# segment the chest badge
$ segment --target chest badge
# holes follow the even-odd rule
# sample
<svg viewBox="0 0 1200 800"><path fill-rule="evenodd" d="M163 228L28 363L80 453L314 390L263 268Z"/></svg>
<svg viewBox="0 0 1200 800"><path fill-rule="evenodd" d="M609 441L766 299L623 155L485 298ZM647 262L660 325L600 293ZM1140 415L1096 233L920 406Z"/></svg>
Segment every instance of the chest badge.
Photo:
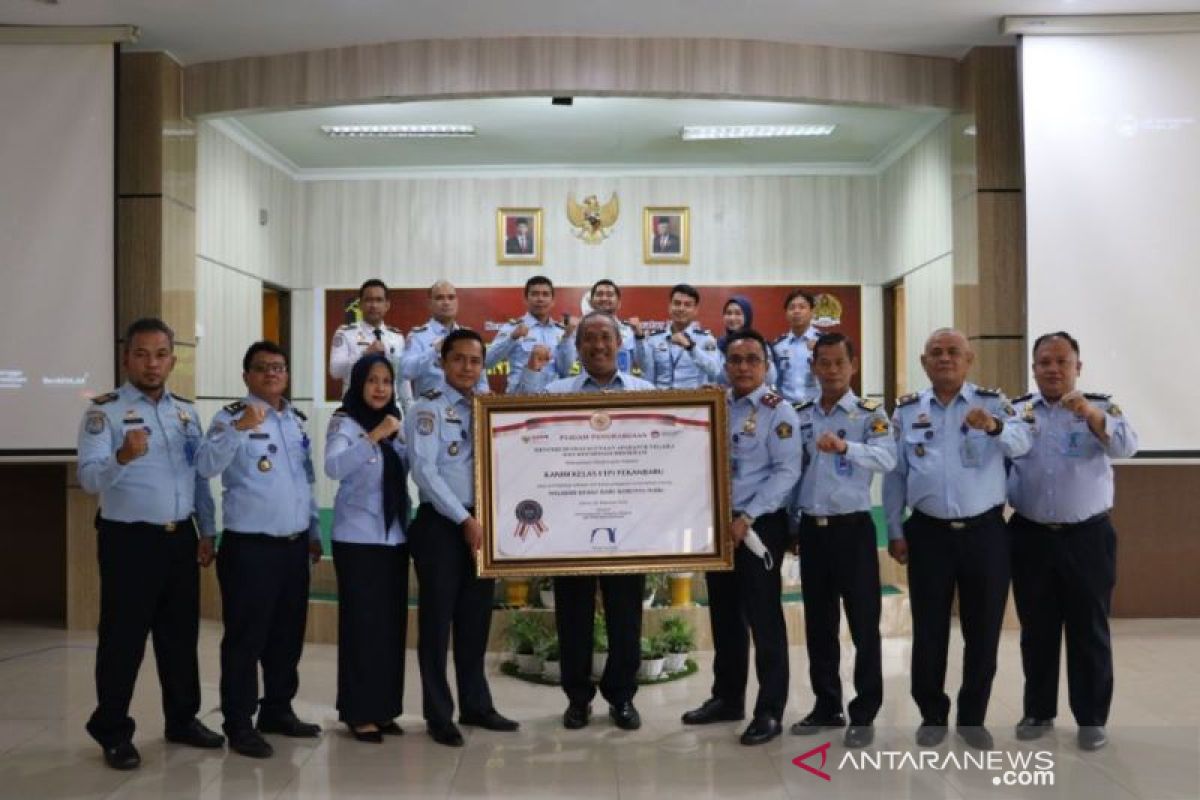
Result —
<svg viewBox="0 0 1200 800"><path fill-rule="evenodd" d="M267 473L273 469L273 462L265 455L258 460L257 465L258 470L263 473Z"/></svg>

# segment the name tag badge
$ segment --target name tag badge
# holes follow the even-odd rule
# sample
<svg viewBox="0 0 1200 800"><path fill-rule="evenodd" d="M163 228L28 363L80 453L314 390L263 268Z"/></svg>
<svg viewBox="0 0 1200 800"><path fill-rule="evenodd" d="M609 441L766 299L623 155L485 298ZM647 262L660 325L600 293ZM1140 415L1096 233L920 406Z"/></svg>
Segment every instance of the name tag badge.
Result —
<svg viewBox="0 0 1200 800"><path fill-rule="evenodd" d="M845 455L840 454L836 456L835 463L835 469L838 476L845 477L851 477L853 470L853 465Z"/></svg>
<svg viewBox="0 0 1200 800"><path fill-rule="evenodd" d="M1067 432L1064 438L1064 453L1067 457L1074 458L1079 458L1084 455L1086 447L1088 434L1083 431L1072 429Z"/></svg>
<svg viewBox="0 0 1200 800"><path fill-rule="evenodd" d="M981 462L981 447L977 437L967 435L963 437L960 447L960 452L963 466L971 468L978 467Z"/></svg>

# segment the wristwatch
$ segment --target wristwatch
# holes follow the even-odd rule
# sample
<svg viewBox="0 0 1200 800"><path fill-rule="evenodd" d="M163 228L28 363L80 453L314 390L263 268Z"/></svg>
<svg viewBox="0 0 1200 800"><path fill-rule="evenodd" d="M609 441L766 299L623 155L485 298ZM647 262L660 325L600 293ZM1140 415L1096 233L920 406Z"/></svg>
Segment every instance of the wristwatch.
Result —
<svg viewBox="0 0 1200 800"><path fill-rule="evenodd" d="M996 423L996 428L992 431L988 431L986 435L993 436L999 436L1003 430L1004 426L1004 421L999 417L993 415L993 419Z"/></svg>

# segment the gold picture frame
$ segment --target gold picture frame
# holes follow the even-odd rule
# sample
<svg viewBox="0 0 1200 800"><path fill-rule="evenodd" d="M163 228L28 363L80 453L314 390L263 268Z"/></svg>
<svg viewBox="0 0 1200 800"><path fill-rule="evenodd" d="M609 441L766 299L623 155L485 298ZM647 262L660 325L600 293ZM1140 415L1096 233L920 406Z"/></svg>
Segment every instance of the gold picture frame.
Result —
<svg viewBox="0 0 1200 800"><path fill-rule="evenodd" d="M474 403L476 514L485 532L478 563L479 573L485 577L709 571L733 569L733 543L727 532L731 518L731 484L725 395L719 388L690 390L520 395L475 395Z"/></svg>
<svg viewBox="0 0 1200 800"><path fill-rule="evenodd" d="M690 209L686 207L675 207L658 206L643 208L643 255L645 264L690 264Z"/></svg>
<svg viewBox="0 0 1200 800"><path fill-rule="evenodd" d="M541 265L543 261L543 210L539 207L509 207L496 209L496 260L499 265ZM522 223L528 226L522 239L520 228Z"/></svg>

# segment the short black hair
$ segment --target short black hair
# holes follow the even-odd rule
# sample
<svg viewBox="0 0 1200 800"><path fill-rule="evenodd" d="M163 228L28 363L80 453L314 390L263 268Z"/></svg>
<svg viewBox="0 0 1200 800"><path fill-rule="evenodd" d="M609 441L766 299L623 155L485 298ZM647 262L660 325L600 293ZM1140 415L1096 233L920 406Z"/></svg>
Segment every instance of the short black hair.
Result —
<svg viewBox="0 0 1200 800"><path fill-rule="evenodd" d="M371 288L379 288L383 290L386 298L388 288L382 280L377 278L372 278L365 281L360 287L358 295L361 300L367 290Z"/></svg>
<svg viewBox="0 0 1200 800"><path fill-rule="evenodd" d="M597 287L604 286L611 286L619 299L621 295L621 291L617 284L609 279L605 278L599 280L594 283L589 291L589 298L593 297Z"/></svg>
<svg viewBox="0 0 1200 800"><path fill-rule="evenodd" d="M554 291L554 286L552 282L548 277L540 275L535 275L526 281L524 289L524 296L528 297L531 287L539 285L545 285L549 287L553 295Z"/></svg>
<svg viewBox="0 0 1200 800"><path fill-rule="evenodd" d="M769 361L770 355L766 339L758 331L751 329L745 328L728 334L725 344L726 353L737 341L749 340L756 341L760 346L763 352L764 359Z"/></svg>
<svg viewBox="0 0 1200 800"><path fill-rule="evenodd" d="M282 356L285 362L285 366L289 366L289 359L285 350L278 344L269 340L261 340L255 342L249 346L243 358L243 372L250 372L252 361L255 355L261 352Z"/></svg>
<svg viewBox="0 0 1200 800"><path fill-rule="evenodd" d="M1038 337L1033 344L1032 353L1033 358L1036 359L1036 354L1039 347L1045 342L1051 339L1060 338L1066 341L1075 353L1078 358L1080 354L1080 347L1078 341L1066 331L1059 331L1044 334Z"/></svg>
<svg viewBox="0 0 1200 800"><path fill-rule="evenodd" d="M853 359L855 355L855 349L853 340L841 333L822 333L815 341L812 351L812 358L815 362L818 356L818 350L822 347L834 347L840 344L844 344L848 357Z"/></svg>
<svg viewBox="0 0 1200 800"><path fill-rule="evenodd" d="M809 291L802 289L794 289L786 295L783 307L786 311L791 302L798 297L803 297L809 305L811 309L815 309L815 296Z"/></svg>
<svg viewBox="0 0 1200 800"><path fill-rule="evenodd" d="M124 339L124 351L128 354L134 337L139 334L152 333L161 333L167 336L172 353L174 348L175 336L173 329L162 320L155 317L145 317L136 320L128 326Z"/></svg>
<svg viewBox="0 0 1200 800"><path fill-rule="evenodd" d="M698 305L700 302L700 294L696 288L689 284L681 283L672 287L669 294L669 298L673 298L674 294L683 294L692 298Z"/></svg>
<svg viewBox="0 0 1200 800"><path fill-rule="evenodd" d="M479 333L472 329L468 328L457 328L448 334L442 341L440 348L440 355L443 360L447 358L453 347L456 342L464 340L473 340L480 344L483 355L486 356L486 345Z"/></svg>

